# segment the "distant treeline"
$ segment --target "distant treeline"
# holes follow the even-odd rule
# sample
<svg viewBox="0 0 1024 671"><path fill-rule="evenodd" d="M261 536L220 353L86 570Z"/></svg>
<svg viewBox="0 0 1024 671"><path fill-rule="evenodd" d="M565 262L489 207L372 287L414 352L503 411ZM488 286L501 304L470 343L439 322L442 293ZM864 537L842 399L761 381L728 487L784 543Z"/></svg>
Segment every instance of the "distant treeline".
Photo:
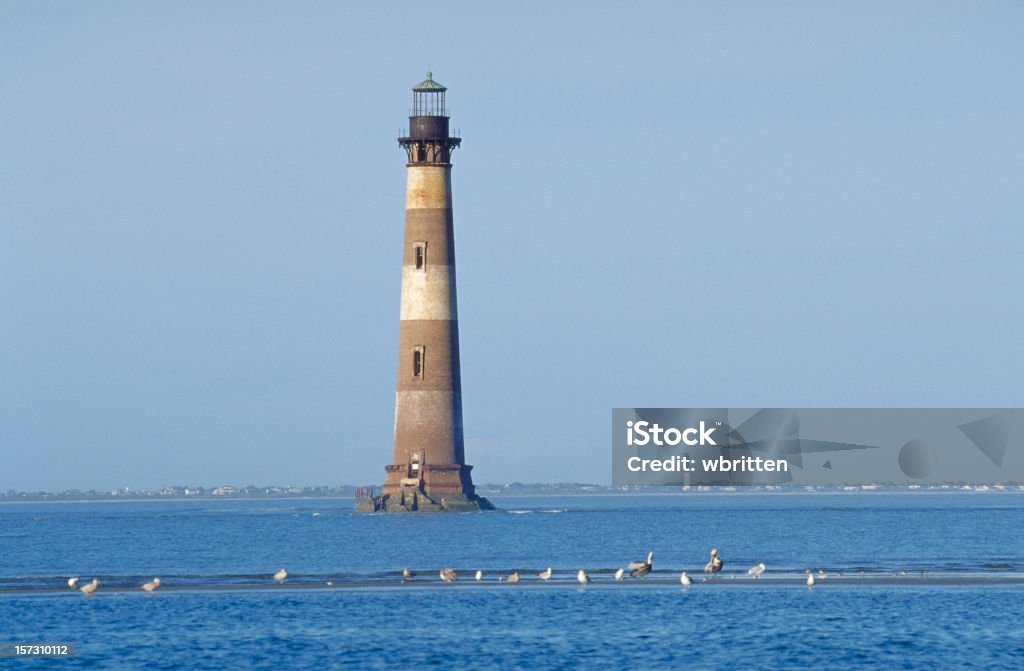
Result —
<svg viewBox="0 0 1024 671"><path fill-rule="evenodd" d="M690 487L668 486L614 486L585 483L527 483L515 482L503 484L483 484L476 487L477 493L485 497L524 496L658 494L753 492L777 491L790 493L865 492L877 491L900 492L916 491L929 492L971 491L980 492L1024 492L1024 483L1015 482L989 486L954 483L939 485L907 485L891 484L835 486L776 485L760 486L696 486ZM355 498L357 489L371 490L372 486L343 485L337 486L243 486L222 485L215 487L172 486L154 490L139 490L125 489L104 491L75 489L58 492L24 492L12 490L0 494L0 502L21 501L155 500L212 498L255 499L278 498Z"/></svg>

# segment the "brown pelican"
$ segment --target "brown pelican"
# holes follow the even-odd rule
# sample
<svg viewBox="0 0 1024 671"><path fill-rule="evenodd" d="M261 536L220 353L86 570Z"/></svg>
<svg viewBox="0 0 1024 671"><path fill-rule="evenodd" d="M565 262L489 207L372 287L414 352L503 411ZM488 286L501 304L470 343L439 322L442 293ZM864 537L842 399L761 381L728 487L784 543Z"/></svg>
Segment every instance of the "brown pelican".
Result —
<svg viewBox="0 0 1024 671"><path fill-rule="evenodd" d="M548 567L546 570L539 573L538 576L542 581L548 581L552 576L552 568Z"/></svg>
<svg viewBox="0 0 1024 671"><path fill-rule="evenodd" d="M454 582L457 578L456 572L452 569L447 567L442 569L439 573L442 580L446 583Z"/></svg>
<svg viewBox="0 0 1024 671"><path fill-rule="evenodd" d="M806 570L807 576L806 583L808 587L813 587L815 584L815 579L813 575L809 569L807 572Z"/></svg>
<svg viewBox="0 0 1024 671"><path fill-rule="evenodd" d="M583 569L580 569L577 574L577 581L583 586L584 586L591 581L589 577Z"/></svg>
<svg viewBox="0 0 1024 671"><path fill-rule="evenodd" d="M71 589L75 589L78 581L80 579L77 577L72 577L67 580L67 586Z"/></svg>
<svg viewBox="0 0 1024 671"><path fill-rule="evenodd" d="M649 552L646 561L635 561L630 563L629 567L631 570L631 577L643 577L650 573L652 569L653 552Z"/></svg>
<svg viewBox="0 0 1024 671"><path fill-rule="evenodd" d="M717 573L721 571L723 564L722 560L718 556L717 549L712 549L710 552L710 559L704 568L704 572L713 573Z"/></svg>
<svg viewBox="0 0 1024 671"><path fill-rule="evenodd" d="M766 571L766 566L763 562L748 569L747 573L751 576L756 579L757 578Z"/></svg>
<svg viewBox="0 0 1024 671"><path fill-rule="evenodd" d="M680 574L680 582L683 587L689 587L692 585L692 581L685 571Z"/></svg>
<svg viewBox="0 0 1024 671"><path fill-rule="evenodd" d="M279 583L279 584L283 584L288 575L286 568L281 568L278 572L273 575L273 579Z"/></svg>
<svg viewBox="0 0 1024 671"><path fill-rule="evenodd" d="M82 593L89 595L96 591L100 584L99 579L93 579L91 582L79 588Z"/></svg>
<svg viewBox="0 0 1024 671"><path fill-rule="evenodd" d="M508 582L514 584L518 584L520 580L520 577L517 571L508 576Z"/></svg>
<svg viewBox="0 0 1024 671"><path fill-rule="evenodd" d="M623 579L624 573L624 569L620 568L615 572L614 577L615 581L622 581Z"/></svg>
<svg viewBox="0 0 1024 671"><path fill-rule="evenodd" d="M154 577L154 579L141 585L139 588L151 593L156 590L160 586L161 582L159 577Z"/></svg>

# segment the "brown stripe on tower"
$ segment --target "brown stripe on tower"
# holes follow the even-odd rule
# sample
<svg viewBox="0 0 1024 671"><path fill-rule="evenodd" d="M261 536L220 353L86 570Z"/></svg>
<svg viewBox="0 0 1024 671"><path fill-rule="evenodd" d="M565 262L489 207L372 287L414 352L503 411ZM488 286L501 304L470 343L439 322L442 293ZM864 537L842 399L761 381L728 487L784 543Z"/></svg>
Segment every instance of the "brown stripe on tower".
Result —
<svg viewBox="0 0 1024 671"><path fill-rule="evenodd" d="M387 466L382 495L359 505L358 509L395 511L470 510L493 507L487 500L476 496L464 452L455 261L451 189L451 152L462 140L450 135L444 88L429 77L414 88L414 104L409 120L409 135L398 139L408 156L406 201L393 454L392 463Z"/></svg>

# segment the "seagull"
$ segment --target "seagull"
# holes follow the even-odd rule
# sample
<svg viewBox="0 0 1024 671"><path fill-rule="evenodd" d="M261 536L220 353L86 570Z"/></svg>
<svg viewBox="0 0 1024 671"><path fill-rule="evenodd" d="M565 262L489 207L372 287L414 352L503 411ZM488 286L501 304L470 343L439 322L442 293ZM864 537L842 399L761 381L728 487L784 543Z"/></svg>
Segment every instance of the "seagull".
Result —
<svg viewBox="0 0 1024 671"><path fill-rule="evenodd" d="M712 549L710 552L710 559L704 568L704 572L717 573L721 571L723 564L722 560L718 556L717 549Z"/></svg>
<svg viewBox="0 0 1024 671"><path fill-rule="evenodd" d="M629 567L631 570L631 577L643 577L650 573L652 569L653 552L649 552L646 561L635 561L630 563Z"/></svg>
<svg viewBox="0 0 1024 671"><path fill-rule="evenodd" d="M157 589L160 586L161 582L159 577L155 577L152 581L144 583L139 588L151 593Z"/></svg>
<svg viewBox="0 0 1024 671"><path fill-rule="evenodd" d="M76 589L76 586L79 579L78 577L72 577L67 580L67 586L71 589Z"/></svg>
<svg viewBox="0 0 1024 671"><path fill-rule="evenodd" d="M407 580L411 579L414 575L411 570L407 567L405 567L402 572L403 580Z"/></svg>
<svg viewBox="0 0 1024 671"><path fill-rule="evenodd" d="M589 577L583 569L580 569L577 574L577 581L583 586L584 586L591 581Z"/></svg>
<svg viewBox="0 0 1024 671"><path fill-rule="evenodd" d="M819 578L823 579L827 578L827 575L825 571L821 569L819 569L818 576Z"/></svg>
<svg viewBox="0 0 1024 671"><path fill-rule="evenodd" d="M806 583L808 587L813 587L815 584L815 579L813 574L809 571L810 570L806 571L807 575Z"/></svg>
<svg viewBox="0 0 1024 671"><path fill-rule="evenodd" d="M480 582L483 578L483 574L482 570L477 570L475 576L475 580Z"/></svg>
<svg viewBox="0 0 1024 671"><path fill-rule="evenodd" d="M326 586L333 586L334 583L331 581L326 581Z"/></svg>
<svg viewBox="0 0 1024 671"><path fill-rule="evenodd" d="M100 583L98 579L93 579L91 582L78 589L84 594L89 595L93 593L99 587Z"/></svg>
<svg viewBox="0 0 1024 671"><path fill-rule="evenodd" d="M508 582L514 584L518 584L520 580L520 577L517 571L508 576Z"/></svg>
<svg viewBox="0 0 1024 671"><path fill-rule="evenodd" d="M616 581L622 581L623 579L624 573L624 569L620 568L615 572L614 577Z"/></svg>
<svg viewBox="0 0 1024 671"><path fill-rule="evenodd" d="M286 568L281 568L278 572L273 575L273 579L279 583L279 584L283 584L288 575Z"/></svg>
<svg viewBox="0 0 1024 671"><path fill-rule="evenodd" d="M680 574L680 582L683 587L689 587L692 585L692 581L685 571Z"/></svg>
<svg viewBox="0 0 1024 671"><path fill-rule="evenodd" d="M539 573L538 576L542 581L548 581L552 576L552 568L548 567L546 570Z"/></svg>
<svg viewBox="0 0 1024 671"><path fill-rule="evenodd" d="M452 569L447 567L442 569L439 573L442 580L446 583L454 582L457 578L456 572Z"/></svg>
<svg viewBox="0 0 1024 671"><path fill-rule="evenodd" d="M756 579L762 574L766 571L766 565L762 562L755 566L754 566L747 571L748 575L749 575Z"/></svg>

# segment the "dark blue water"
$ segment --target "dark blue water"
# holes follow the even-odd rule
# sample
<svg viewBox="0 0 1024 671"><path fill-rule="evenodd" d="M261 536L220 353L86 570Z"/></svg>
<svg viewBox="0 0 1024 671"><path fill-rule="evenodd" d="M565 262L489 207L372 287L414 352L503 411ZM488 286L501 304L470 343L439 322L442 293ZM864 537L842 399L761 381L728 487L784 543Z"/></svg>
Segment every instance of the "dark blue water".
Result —
<svg viewBox="0 0 1024 671"><path fill-rule="evenodd" d="M351 500L245 501L0 505L0 641L74 641L79 654L71 660L5 661L18 667L187 669L254 668L665 668L688 664L737 668L863 667L900 668L1024 668L1024 494L898 494L764 494L496 499L503 511L460 515L355 515ZM613 583L611 571L654 550L654 572L646 579ZM726 562L722 577L701 584L701 569L712 546ZM88 598L63 586L67 576L98 577L103 586ZM451 565L461 574L456 585L442 586L436 570ZM154 595L143 594L136 585L160 575L165 587ZM805 569L824 570L829 575L810 590L803 583ZM769 570L759 582L747 578L745 569L762 560ZM579 567L590 572L595 582L582 591L573 580ZM676 581L684 568L699 581L685 592ZM541 584L535 573L549 565L555 568L554 584ZM496 580L515 569L525 577L518 587ZM282 588L269 578L282 565L292 574ZM400 571L408 565L418 576L401 585ZM481 568L486 580L478 585L470 576Z"/></svg>

